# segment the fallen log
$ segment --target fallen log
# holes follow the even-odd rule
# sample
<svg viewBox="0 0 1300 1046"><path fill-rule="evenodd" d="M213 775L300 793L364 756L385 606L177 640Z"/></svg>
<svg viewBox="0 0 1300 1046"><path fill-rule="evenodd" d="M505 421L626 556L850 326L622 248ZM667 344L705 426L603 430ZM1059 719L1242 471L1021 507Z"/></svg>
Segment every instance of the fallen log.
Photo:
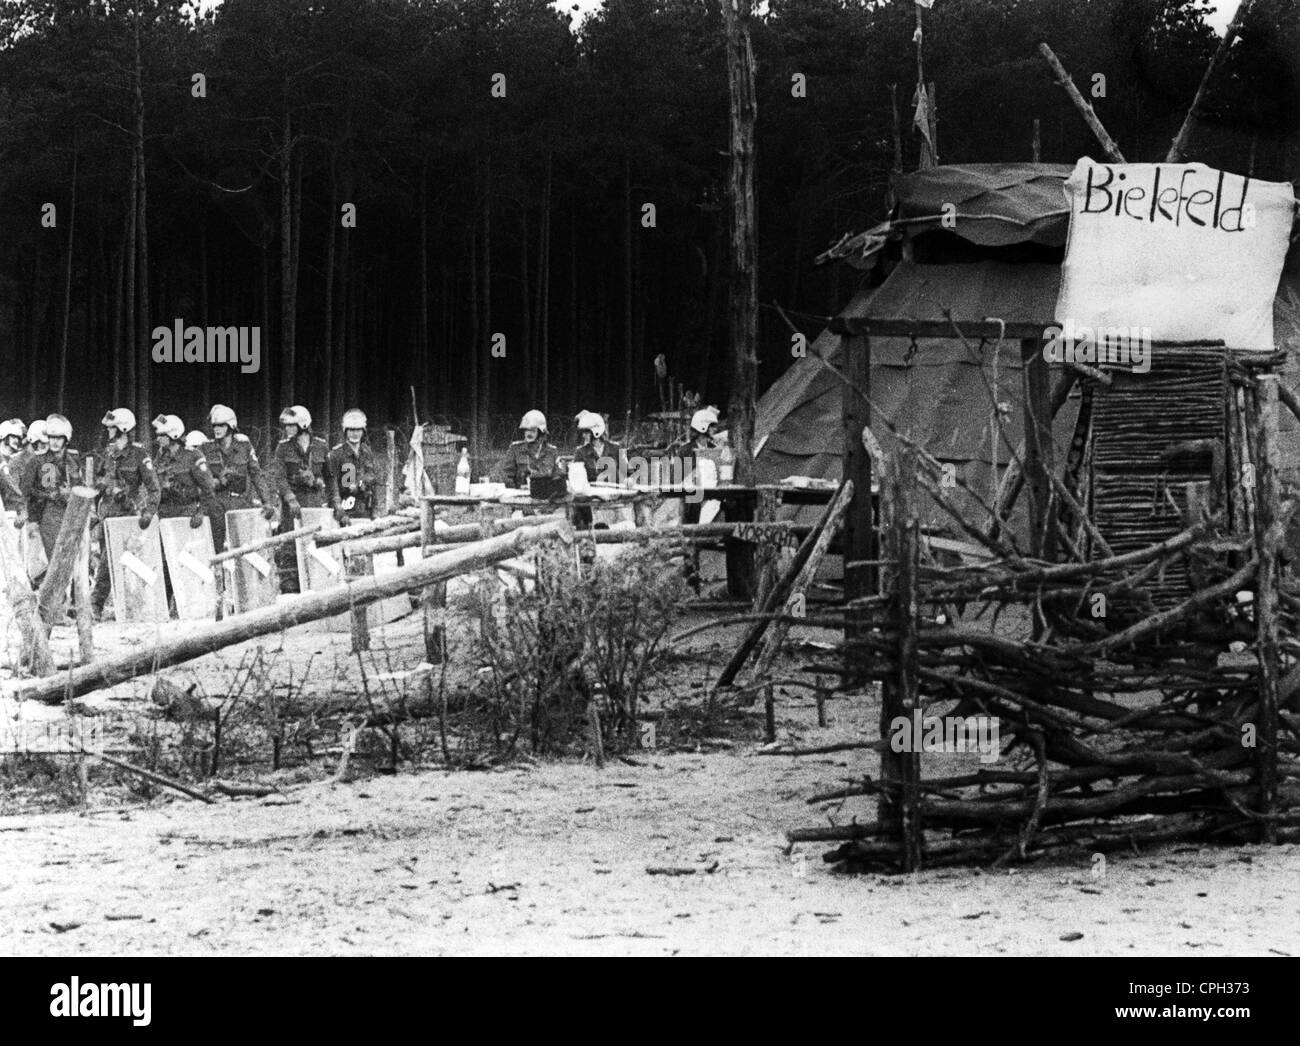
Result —
<svg viewBox="0 0 1300 1046"><path fill-rule="evenodd" d="M288 543L317 534L322 529L321 524L299 528L256 541L245 545L218 553L209 560L209 565L215 565L256 552Z"/></svg>
<svg viewBox="0 0 1300 1046"><path fill-rule="evenodd" d="M572 539L570 525L560 521L511 533L436 555L378 577L369 577L291 598L282 603L181 632L152 644L19 687L15 695L20 699L55 703L190 660L237 643L347 611L484 568L513 556L547 538Z"/></svg>
<svg viewBox="0 0 1300 1046"><path fill-rule="evenodd" d="M317 546L325 546L345 541L350 541L382 534L386 536L392 534L413 532L418 533L420 525L418 519L405 515L392 515L362 522L349 524L336 530L327 531L316 538Z"/></svg>
<svg viewBox="0 0 1300 1046"><path fill-rule="evenodd" d="M434 544L460 544L483 540L496 535L563 519L562 513L539 516L501 519L485 519L478 523L456 525L433 530ZM344 541L344 556L355 557L380 554L422 546L425 540L418 524L413 530L366 538L354 542L348 528L330 533L330 541ZM323 544L318 538L317 544Z"/></svg>

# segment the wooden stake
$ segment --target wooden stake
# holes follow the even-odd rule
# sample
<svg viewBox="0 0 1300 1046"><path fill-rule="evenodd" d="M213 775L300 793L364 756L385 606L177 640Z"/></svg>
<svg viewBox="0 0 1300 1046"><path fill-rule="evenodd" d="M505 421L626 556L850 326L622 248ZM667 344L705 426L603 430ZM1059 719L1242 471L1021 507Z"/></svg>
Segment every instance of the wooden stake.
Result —
<svg viewBox="0 0 1300 1046"><path fill-rule="evenodd" d="M0 516L0 577L22 640L22 659L36 675L47 675L53 671L53 662L47 635L39 614L35 595L32 591L25 564L20 556L15 532ZM0 515L4 507L0 499Z"/></svg>
<svg viewBox="0 0 1300 1046"><path fill-rule="evenodd" d="M1278 519L1278 494L1276 474L1278 462L1277 437L1278 375L1268 374L1257 377L1257 407L1254 420L1256 454L1255 471L1255 538L1259 559L1255 588L1256 651L1259 663L1259 718L1256 754L1256 769L1260 791L1258 809L1266 818L1277 812L1279 779L1278 768L1279 684L1280 673L1278 594L1279 574L1278 551L1285 530L1274 525ZM1276 827L1266 819L1261 826L1261 842L1276 842Z"/></svg>
<svg viewBox="0 0 1300 1046"><path fill-rule="evenodd" d="M446 635L441 619L446 607L446 588L444 584L430 586L423 591L421 596L426 654L426 660L431 664L440 664L446 659ZM430 557L434 545L439 541L435 527L436 505L427 499L422 501L421 530L422 557Z"/></svg>
<svg viewBox="0 0 1300 1046"><path fill-rule="evenodd" d="M1252 0L1242 0L1202 77L1192 102L1165 158L1165 163L1179 163L1183 161L1188 142L1195 124L1197 115L1208 85L1223 58L1228 52L1236 38Z"/></svg>
<svg viewBox="0 0 1300 1046"><path fill-rule="evenodd" d="M59 533L49 559L49 565L39 590L37 600L41 616L47 627L62 623L66 607L67 595L81 555L81 550L97 491L93 487L77 486L70 489Z"/></svg>

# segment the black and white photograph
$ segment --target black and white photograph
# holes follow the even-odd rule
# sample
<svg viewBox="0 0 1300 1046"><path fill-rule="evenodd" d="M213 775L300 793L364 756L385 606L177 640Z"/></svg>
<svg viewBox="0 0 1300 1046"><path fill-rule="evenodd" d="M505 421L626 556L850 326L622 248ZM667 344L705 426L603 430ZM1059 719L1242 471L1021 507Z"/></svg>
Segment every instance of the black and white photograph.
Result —
<svg viewBox="0 0 1300 1046"><path fill-rule="evenodd" d="M100 975L80 960L504 957L1058 957L1114 982L1093 992L1079 1028L1258 1019L1268 1007L1257 973L1300 947L1300 0L3 0L0 30L0 957L40 963L33 1013L180 1029L162 1010L198 1004L201 976L182 963Z"/></svg>

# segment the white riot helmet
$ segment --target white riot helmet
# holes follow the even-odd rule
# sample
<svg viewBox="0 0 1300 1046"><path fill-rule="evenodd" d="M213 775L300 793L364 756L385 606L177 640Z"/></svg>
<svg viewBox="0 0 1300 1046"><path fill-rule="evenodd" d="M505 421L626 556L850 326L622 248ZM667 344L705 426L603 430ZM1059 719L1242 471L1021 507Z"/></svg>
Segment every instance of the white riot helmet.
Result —
<svg viewBox="0 0 1300 1046"><path fill-rule="evenodd" d="M547 422L544 414L540 410L533 409L528 411L524 414L518 427L521 429L535 429L544 433L547 431Z"/></svg>
<svg viewBox="0 0 1300 1046"><path fill-rule="evenodd" d="M294 405L284 409L279 416L280 425L295 425L304 430L310 429L312 422L311 415L307 409L299 405Z"/></svg>
<svg viewBox="0 0 1300 1046"><path fill-rule="evenodd" d="M696 411L691 418L690 426L693 431L702 435L707 434L711 425L717 425L719 421L719 413L715 407L707 407Z"/></svg>
<svg viewBox="0 0 1300 1046"><path fill-rule="evenodd" d="M184 444L187 450L196 450L209 442L208 437L202 431L194 430L185 437Z"/></svg>
<svg viewBox="0 0 1300 1046"><path fill-rule="evenodd" d="M605 434L606 430L605 421L599 413L583 410L575 418L576 424L579 431L589 431L594 439L601 439Z"/></svg>
<svg viewBox="0 0 1300 1046"><path fill-rule="evenodd" d="M173 440L179 440L184 434L184 424L178 416L172 415L160 414L152 421L152 427L157 435L166 436Z"/></svg>
<svg viewBox="0 0 1300 1046"><path fill-rule="evenodd" d="M70 421L64 416L60 414L50 414L45 420L45 429L47 440L56 437L61 437L67 440L71 439L73 430Z"/></svg>
<svg viewBox="0 0 1300 1046"><path fill-rule="evenodd" d="M15 418L0 422L0 441L12 437L16 437L21 440L26 434L26 426L21 419Z"/></svg>
<svg viewBox="0 0 1300 1046"><path fill-rule="evenodd" d="M101 422L102 426L115 428L120 433L128 433L136 428L136 419L133 412L125 408L114 408L107 411Z"/></svg>
<svg viewBox="0 0 1300 1046"><path fill-rule="evenodd" d="M210 425L224 425L234 429L238 427L237 417L234 411L226 405L216 404L210 410L208 419Z"/></svg>
<svg viewBox="0 0 1300 1046"><path fill-rule="evenodd" d="M42 419L36 419L31 424L26 433L26 442L29 444L44 443L48 443L48 436L46 422Z"/></svg>
<svg viewBox="0 0 1300 1046"><path fill-rule="evenodd" d="M367 428L367 418L364 412L359 409L354 408L346 411L343 416L341 426L342 430L346 431L350 429L361 429L363 430Z"/></svg>

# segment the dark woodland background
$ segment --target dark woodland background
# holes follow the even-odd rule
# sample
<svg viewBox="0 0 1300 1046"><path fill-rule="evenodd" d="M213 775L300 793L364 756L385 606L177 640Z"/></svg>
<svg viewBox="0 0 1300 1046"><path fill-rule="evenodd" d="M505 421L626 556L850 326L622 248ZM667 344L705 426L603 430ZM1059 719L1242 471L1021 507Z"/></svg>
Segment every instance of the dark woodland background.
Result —
<svg viewBox="0 0 1300 1046"><path fill-rule="evenodd" d="M542 0L229 0L201 18L176 0L31 0L0 6L0 416L33 417L62 407L86 437L108 405L177 413L196 428L214 400L235 406L246 429L262 432L283 404L303 402L331 432L345 406L361 404L373 422L410 424L412 384L423 416L441 414L497 443L527 406L562 415L587 407L622 417L658 408L651 360L663 352L675 377L721 405L727 398L727 82L718 0L612 0L577 24ZM850 296L856 273L811 262L832 240L882 219L894 151L890 84L897 84L905 168L917 163L910 104L916 76L913 0L772 0L751 27L758 69L757 182L761 387L790 363L787 315L811 337ZM925 77L937 85L939 158L945 163L1030 160L1033 119L1041 120L1042 160L1068 163L1101 153L1035 50L1048 41L1086 94L1096 73L1106 74L1106 97L1090 100L1130 161L1163 159L1218 40L1205 23L1205 0L942 0L925 15ZM1276 181L1300 177L1300 0L1258 0L1211 96L1187 158ZM261 325L263 372L242 376L235 365L153 365L149 331L178 317L197 325ZM488 356L491 333L507 335L506 359ZM792 73L806 74L807 97L791 97ZM343 203L356 204L356 228L340 226ZM491 97L492 74L506 74L506 98ZM57 227L41 227L44 203L56 204ZM193 97L191 75L206 75L206 98ZM643 203L656 207L656 228L641 226Z"/></svg>

